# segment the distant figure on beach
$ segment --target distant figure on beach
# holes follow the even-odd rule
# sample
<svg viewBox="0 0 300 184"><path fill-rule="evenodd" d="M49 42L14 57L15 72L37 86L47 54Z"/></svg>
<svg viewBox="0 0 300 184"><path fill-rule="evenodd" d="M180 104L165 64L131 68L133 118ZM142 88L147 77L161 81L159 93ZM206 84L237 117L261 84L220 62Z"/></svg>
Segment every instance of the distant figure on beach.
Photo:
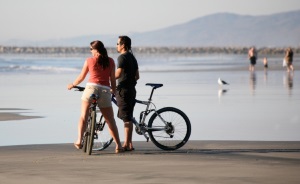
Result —
<svg viewBox="0 0 300 184"><path fill-rule="evenodd" d="M136 92L135 87L139 78L140 78L138 64L136 59L132 52L131 47L131 39L127 36L119 36L117 44L117 52L121 54L118 58L118 62L117 69L115 75L116 79L118 79L118 82L116 96L118 108L118 118L122 119L124 123L124 127L125 139L123 145L124 151L130 151L134 150L132 142L133 122L132 124L133 118L133 113L135 104Z"/></svg>
<svg viewBox="0 0 300 184"><path fill-rule="evenodd" d="M291 48L289 48L291 47L287 48L285 54L285 58L284 58L286 63L287 71L287 72L294 71L293 64L292 66L293 60L293 52Z"/></svg>
<svg viewBox="0 0 300 184"><path fill-rule="evenodd" d="M264 57L263 61L264 67L264 69L267 69L268 67L268 62L267 57Z"/></svg>
<svg viewBox="0 0 300 184"><path fill-rule="evenodd" d="M116 89L115 68L114 60L108 56L107 51L104 45L101 41L96 40L90 43L90 49L92 57L87 58L82 68L81 72L78 76L73 83L68 84L67 88L70 90L75 86L80 84L84 80L89 72L89 79L81 98L82 102L81 107L81 113L78 125L78 137L74 145L78 149L82 148L81 142L83 134L85 130L85 125L90 105L90 98L91 94L96 94L100 97L98 101L98 106L108 125L110 134L113 138L116 144L115 152L118 153L124 151L120 142L119 136L118 129L115 122L113 110L111 100L111 93L115 93Z"/></svg>
<svg viewBox="0 0 300 184"><path fill-rule="evenodd" d="M254 71L257 58L257 53L255 47L251 47L248 52L248 57L250 61L249 67L249 71Z"/></svg>

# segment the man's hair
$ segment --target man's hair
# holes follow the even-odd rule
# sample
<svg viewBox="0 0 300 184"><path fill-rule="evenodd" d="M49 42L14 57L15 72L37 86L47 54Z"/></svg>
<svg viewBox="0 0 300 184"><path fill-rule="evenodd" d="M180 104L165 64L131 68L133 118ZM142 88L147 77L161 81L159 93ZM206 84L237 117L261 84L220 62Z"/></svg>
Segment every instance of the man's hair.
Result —
<svg viewBox="0 0 300 184"><path fill-rule="evenodd" d="M124 36L119 36L121 46L122 45L124 44L124 47L126 51L131 51L131 39L127 36L126 36L122 35Z"/></svg>

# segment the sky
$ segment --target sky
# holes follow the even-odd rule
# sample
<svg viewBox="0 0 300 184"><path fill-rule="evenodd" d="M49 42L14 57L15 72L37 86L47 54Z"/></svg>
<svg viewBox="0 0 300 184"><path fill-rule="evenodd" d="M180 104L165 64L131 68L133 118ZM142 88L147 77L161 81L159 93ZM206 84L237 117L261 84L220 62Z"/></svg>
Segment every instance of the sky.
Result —
<svg viewBox="0 0 300 184"><path fill-rule="evenodd" d="M57 1L53 0L0 0L0 42L7 41L13 39L36 41L40 41L52 39L68 38L77 36L107 34L117 34L122 35L134 32L143 32L155 30L178 24L184 23L197 18L216 13L226 12L244 15L265 15L296 10L300 9L300 0L201 0L61 0Z"/></svg>

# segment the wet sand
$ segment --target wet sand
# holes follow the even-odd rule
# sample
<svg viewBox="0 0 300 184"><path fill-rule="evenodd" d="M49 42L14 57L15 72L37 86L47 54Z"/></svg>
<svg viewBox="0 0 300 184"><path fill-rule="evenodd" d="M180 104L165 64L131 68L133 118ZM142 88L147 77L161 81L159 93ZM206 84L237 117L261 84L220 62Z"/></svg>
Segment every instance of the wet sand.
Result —
<svg viewBox="0 0 300 184"><path fill-rule="evenodd" d="M76 150L72 144L33 145L11 146L6 146L0 147L0 180L2 184L15 183L41 183L45 184L56 183L80 183L84 182L111 183L212 183L273 183L299 183L300 179L299 171L300 167L300 141L295 142L241 141L190 141L182 148L175 151L164 151L157 148L150 142L135 142L135 151L118 154L114 154L114 145L112 145L106 150L98 152L94 152L91 156L86 155L80 150Z"/></svg>
<svg viewBox="0 0 300 184"><path fill-rule="evenodd" d="M25 110L25 112L29 109L12 108L0 108L0 117L0 121L6 121L21 120L30 119L39 118L43 118L40 116L29 116L20 114L20 113L24 113ZM2 111L17 111L15 112L1 112Z"/></svg>

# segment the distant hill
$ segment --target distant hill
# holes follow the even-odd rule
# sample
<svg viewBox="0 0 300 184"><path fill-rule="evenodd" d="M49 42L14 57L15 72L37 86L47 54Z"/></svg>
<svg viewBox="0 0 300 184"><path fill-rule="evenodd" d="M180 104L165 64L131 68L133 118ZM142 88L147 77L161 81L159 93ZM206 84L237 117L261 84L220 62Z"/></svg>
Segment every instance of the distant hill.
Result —
<svg viewBox="0 0 300 184"><path fill-rule="evenodd" d="M248 47L253 45L257 47L284 47L289 46L296 47L300 47L300 10L294 11L269 15L255 16L240 15L229 13L218 13L198 18L183 24L176 25L153 31L138 33L133 33L129 35L133 40L133 46L151 46L180 47L203 47L207 46L220 47L230 47L244 46ZM98 39L104 42L106 46L111 47L116 45L118 35L87 35L89 36L84 36L55 40L49 40L42 42L37 42L33 43L24 41L13 40L21 46L50 46L85 46L92 40ZM6 42L10 44L14 42Z"/></svg>
<svg viewBox="0 0 300 184"><path fill-rule="evenodd" d="M198 18L189 22L154 31L143 33L133 35L135 39L134 41L139 45L156 46L154 45L167 46L245 46L254 45L260 47L269 47L292 46L300 46L300 10L298 11L261 16L245 16L228 13L220 13Z"/></svg>

